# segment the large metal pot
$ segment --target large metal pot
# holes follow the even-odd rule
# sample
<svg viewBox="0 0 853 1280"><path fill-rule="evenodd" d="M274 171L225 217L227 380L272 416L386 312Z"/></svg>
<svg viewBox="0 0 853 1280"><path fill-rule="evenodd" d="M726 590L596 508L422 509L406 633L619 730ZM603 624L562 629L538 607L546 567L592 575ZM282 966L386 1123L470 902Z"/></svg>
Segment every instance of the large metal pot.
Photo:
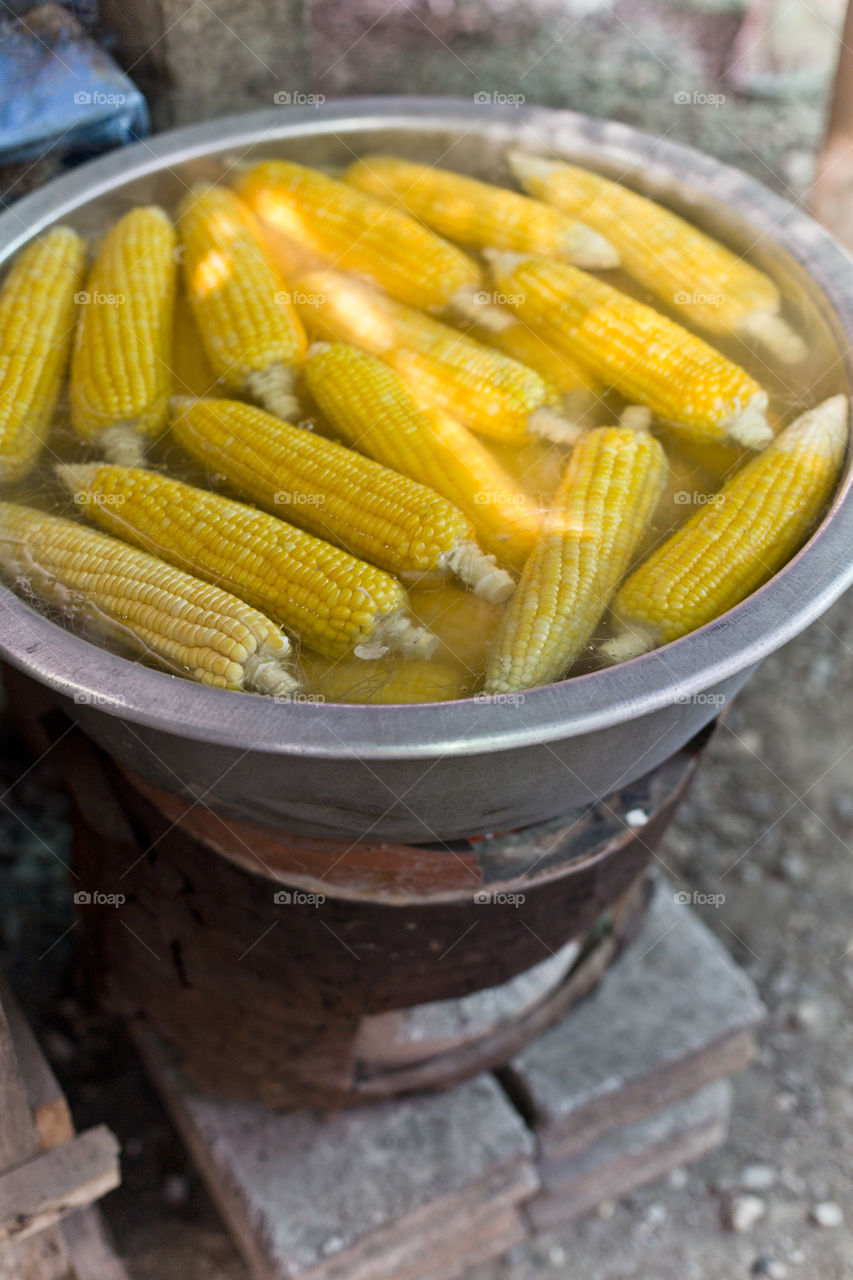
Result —
<svg viewBox="0 0 853 1280"><path fill-rule="evenodd" d="M477 700L422 706L281 705L259 697L211 690L106 653L42 616L4 588L0 647L7 660L49 687L89 734L112 754L155 784L231 815L315 836L430 841L510 828L549 818L639 777L680 747L735 695L761 660L816 619L853 580L853 506L849 466L833 507L809 543L772 581L724 617L673 644L623 665L531 691L521 701ZM194 177L217 177L248 154L281 154L318 163L341 163L370 148L438 159L452 150L454 161L483 176L506 176L500 159L508 143L521 143L600 167L687 213L776 275L809 327L812 343L835 369L817 385L801 388L805 399L846 389L853 329L853 262L831 236L789 203L740 173L698 153L629 128L561 111L405 98L340 101L321 108L274 109L177 130L87 164L27 197L0 217L0 263L56 219L95 233L111 217L139 200L174 202Z"/></svg>

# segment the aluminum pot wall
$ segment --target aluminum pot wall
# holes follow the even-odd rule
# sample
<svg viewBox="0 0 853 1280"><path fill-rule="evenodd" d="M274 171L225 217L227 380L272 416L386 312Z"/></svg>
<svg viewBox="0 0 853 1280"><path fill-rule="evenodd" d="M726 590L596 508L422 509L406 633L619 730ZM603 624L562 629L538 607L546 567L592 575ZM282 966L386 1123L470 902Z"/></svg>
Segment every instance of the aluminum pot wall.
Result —
<svg viewBox="0 0 853 1280"><path fill-rule="evenodd" d="M553 816L638 778L688 741L740 688L758 663L821 614L853 579L853 503L849 467L831 509L810 542L770 583L723 617L664 649L617 667L527 692L518 700L476 699L430 706L394 707L288 704L204 688L106 653L43 616L3 587L0 591L0 651L7 660L49 688L98 743L156 785L234 816L317 836L428 841L514 827ZM700 154L627 127L564 112L404 98L330 103L325 107L266 111L178 130L92 162L47 185L0 216L0 265L32 236L59 219L96 235L110 219L138 201L174 203L196 177L218 178L246 155L284 154L316 163L342 164L362 150L391 150L455 164L486 177L504 179L507 145L525 145L594 166L672 204L774 273L831 371L798 387L796 373L771 389L801 403L849 388L849 351L853 342L853 262L831 236L790 204L749 178Z"/></svg>

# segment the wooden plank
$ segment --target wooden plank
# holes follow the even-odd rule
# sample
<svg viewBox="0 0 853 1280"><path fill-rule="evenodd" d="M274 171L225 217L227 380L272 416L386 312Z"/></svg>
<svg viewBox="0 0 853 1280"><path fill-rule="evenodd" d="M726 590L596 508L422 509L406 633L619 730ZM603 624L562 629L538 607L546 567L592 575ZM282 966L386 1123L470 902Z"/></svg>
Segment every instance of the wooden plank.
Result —
<svg viewBox="0 0 853 1280"><path fill-rule="evenodd" d="M0 1244L24 1239L52 1225L74 1208L90 1204L119 1185L118 1142L107 1126L98 1126L51 1150L38 1154L0 1175Z"/></svg>
<svg viewBox="0 0 853 1280"><path fill-rule="evenodd" d="M853 248L853 2L848 5L841 41L833 95L824 142L818 157L816 177L812 189L811 205L813 214L830 229L848 249Z"/></svg>
<svg viewBox="0 0 853 1280"><path fill-rule="evenodd" d="M0 1129L0 1170L11 1168L39 1149L39 1140L36 1126L30 1111L28 1095L9 1024L4 1009L0 1004L0 1115L4 1119Z"/></svg>
<svg viewBox="0 0 853 1280"><path fill-rule="evenodd" d="M48 1150L73 1138L75 1132L69 1108L58 1082L17 1002L5 977L0 972L0 1003L5 1013L23 1078L30 1110L34 1120L41 1149Z"/></svg>

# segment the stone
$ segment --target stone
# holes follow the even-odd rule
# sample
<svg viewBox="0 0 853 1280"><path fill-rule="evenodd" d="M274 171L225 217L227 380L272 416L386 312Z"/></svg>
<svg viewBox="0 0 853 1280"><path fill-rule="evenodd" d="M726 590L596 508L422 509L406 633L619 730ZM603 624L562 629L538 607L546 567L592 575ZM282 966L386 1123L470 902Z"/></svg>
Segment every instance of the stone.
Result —
<svg viewBox="0 0 853 1280"><path fill-rule="evenodd" d="M746 1234L766 1214L766 1206L765 1201L754 1195L746 1194L733 1197L725 1207L725 1221L730 1230L738 1234Z"/></svg>
<svg viewBox="0 0 853 1280"><path fill-rule="evenodd" d="M564 1159L542 1162L539 1167L543 1188L526 1208L535 1229L548 1230L573 1219L664 1175L671 1169L701 1156L725 1140L730 1112L732 1088L728 1081L717 1081L685 1099L636 1124L612 1130L590 1147ZM658 1206L644 1232L648 1232L661 1223Z"/></svg>
<svg viewBox="0 0 853 1280"><path fill-rule="evenodd" d="M810 1216L812 1220L816 1225L826 1228L838 1228L843 1224L844 1218L843 1211L837 1203L830 1201L818 1202L812 1209Z"/></svg>
<svg viewBox="0 0 853 1280"><path fill-rule="evenodd" d="M605 975L594 995L562 1022L528 1046L508 1065L508 1074L528 1102L545 1160L566 1156L587 1145L615 1126L633 1124L694 1092L712 1080L738 1070L749 1061L753 1050L752 1030L763 1018L764 1007L752 982L695 914L676 901L669 883L658 883L637 937Z"/></svg>

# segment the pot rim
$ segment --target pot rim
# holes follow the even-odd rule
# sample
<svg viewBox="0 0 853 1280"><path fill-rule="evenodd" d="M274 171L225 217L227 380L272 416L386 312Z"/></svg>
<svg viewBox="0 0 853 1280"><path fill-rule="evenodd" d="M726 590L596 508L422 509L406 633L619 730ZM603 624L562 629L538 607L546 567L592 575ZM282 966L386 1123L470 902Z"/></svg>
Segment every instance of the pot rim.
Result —
<svg viewBox="0 0 853 1280"><path fill-rule="evenodd" d="M0 652L14 666L78 705L178 737L252 751L325 758L390 759L472 755L541 744L604 729L701 696L703 692L753 666L816 620L853 581L853 479L849 465L829 512L804 548L761 589L719 618L675 642L628 662L516 695L428 704L384 705L280 703L264 697L208 688L111 654L54 623L5 587L0 587ZM829 322L853 339L853 259L826 229L756 180L697 151L624 125L551 108L503 106L428 97L341 98L318 107L277 108L225 117L166 132L87 163L26 196L0 215L0 263L41 230L109 191L173 165L270 141L387 128L404 130L447 129L504 137L511 131L519 143L563 149L580 159L620 164L626 172L641 166L645 180L684 183L686 190L728 207L802 266L832 311ZM849 380L853 364L848 350L842 360Z"/></svg>

